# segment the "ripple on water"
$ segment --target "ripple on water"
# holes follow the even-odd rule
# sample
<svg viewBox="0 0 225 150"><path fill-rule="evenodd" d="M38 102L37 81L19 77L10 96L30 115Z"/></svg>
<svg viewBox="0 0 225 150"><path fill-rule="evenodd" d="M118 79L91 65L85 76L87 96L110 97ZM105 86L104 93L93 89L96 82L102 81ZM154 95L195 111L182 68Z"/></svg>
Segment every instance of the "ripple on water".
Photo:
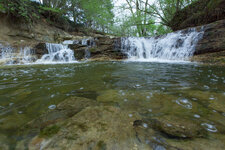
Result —
<svg viewBox="0 0 225 150"><path fill-rule="evenodd" d="M143 123L143 127L146 128L148 128L148 125L145 123Z"/></svg>
<svg viewBox="0 0 225 150"><path fill-rule="evenodd" d="M196 118L200 118L200 115L196 114L193 116Z"/></svg>
<svg viewBox="0 0 225 150"><path fill-rule="evenodd" d="M22 111L18 111L18 114L22 114L24 112Z"/></svg>
<svg viewBox="0 0 225 150"><path fill-rule="evenodd" d="M211 100L215 100L215 98L212 94L209 98Z"/></svg>
<svg viewBox="0 0 225 150"><path fill-rule="evenodd" d="M207 131L212 132L217 132L218 131L216 127L213 125L207 123L203 123L201 124Z"/></svg>
<svg viewBox="0 0 225 150"><path fill-rule="evenodd" d="M3 109L5 108L2 106L0 106L0 110Z"/></svg>
<svg viewBox="0 0 225 150"><path fill-rule="evenodd" d="M48 108L52 110L56 108L56 105L50 105Z"/></svg>
<svg viewBox="0 0 225 150"><path fill-rule="evenodd" d="M187 99L180 99L176 100L176 103L179 105L188 109L192 109L192 103Z"/></svg>

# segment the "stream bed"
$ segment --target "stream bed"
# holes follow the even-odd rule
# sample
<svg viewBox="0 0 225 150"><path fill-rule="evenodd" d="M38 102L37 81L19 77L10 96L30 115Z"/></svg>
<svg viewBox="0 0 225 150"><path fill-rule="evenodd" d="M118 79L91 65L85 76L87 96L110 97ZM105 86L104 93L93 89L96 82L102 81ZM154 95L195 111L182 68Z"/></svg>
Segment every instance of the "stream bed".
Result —
<svg viewBox="0 0 225 150"><path fill-rule="evenodd" d="M173 149L214 149L221 150L225 149L225 72L224 67L216 66L209 66L192 63L162 63L140 62L87 62L83 63L64 64L44 65L24 65L1 66L0 69L0 149L72 149L76 150L81 149L119 149L124 150L129 149L152 149L156 150Z"/></svg>

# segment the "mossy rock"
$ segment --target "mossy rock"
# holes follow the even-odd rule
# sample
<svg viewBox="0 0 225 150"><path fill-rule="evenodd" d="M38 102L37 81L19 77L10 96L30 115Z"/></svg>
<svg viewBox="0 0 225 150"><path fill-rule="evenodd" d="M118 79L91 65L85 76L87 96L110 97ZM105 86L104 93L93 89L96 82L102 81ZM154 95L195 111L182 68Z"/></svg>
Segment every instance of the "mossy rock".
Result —
<svg viewBox="0 0 225 150"><path fill-rule="evenodd" d="M148 120L150 126L156 130L157 130L171 137L178 138L191 138L202 137L206 137L207 135L207 133L205 129L199 124L189 119L187 119L170 115L169 116L165 116L152 119Z"/></svg>
<svg viewBox="0 0 225 150"><path fill-rule="evenodd" d="M50 137L56 134L57 134L60 129L60 127L56 125L52 125L54 126L49 126L41 130L40 134L38 135L41 137Z"/></svg>

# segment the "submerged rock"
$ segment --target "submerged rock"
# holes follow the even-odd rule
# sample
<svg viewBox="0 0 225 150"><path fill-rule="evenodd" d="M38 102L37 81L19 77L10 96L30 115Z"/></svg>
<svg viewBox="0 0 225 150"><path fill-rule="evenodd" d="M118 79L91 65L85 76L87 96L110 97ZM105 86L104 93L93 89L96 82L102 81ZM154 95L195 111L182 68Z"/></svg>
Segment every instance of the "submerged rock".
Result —
<svg viewBox="0 0 225 150"><path fill-rule="evenodd" d="M59 131L54 135L52 137L46 138L35 137L29 144L29 149L38 149L42 148L43 150L48 149L69 149L73 150L84 149L116 149L120 150L141 149L151 149L148 144L144 143L140 143L136 137L135 133L133 129L133 125L132 123L136 120L141 119L137 114L133 114L133 117L128 117L129 113L118 108L109 106L98 106L96 107L88 107L64 122L61 127Z"/></svg>
<svg viewBox="0 0 225 150"><path fill-rule="evenodd" d="M148 121L150 126L155 129L172 137L179 138L192 138L201 137L205 137L207 134L203 127L197 123L191 120L178 117L170 115L167 116L159 117L152 119L146 120Z"/></svg>
<svg viewBox="0 0 225 150"><path fill-rule="evenodd" d="M8 144L8 140L6 136L5 135L1 135L0 133L0 149L3 150L9 150L10 149Z"/></svg>
<svg viewBox="0 0 225 150"><path fill-rule="evenodd" d="M87 99L88 98L77 97L73 97L65 100L64 101L57 105L56 109L48 111L48 112L42 115L33 121L28 124L28 127L39 128L44 128L48 126L69 118L70 117L79 112L83 109L90 106L95 106L96 104L97 103L93 100Z"/></svg>

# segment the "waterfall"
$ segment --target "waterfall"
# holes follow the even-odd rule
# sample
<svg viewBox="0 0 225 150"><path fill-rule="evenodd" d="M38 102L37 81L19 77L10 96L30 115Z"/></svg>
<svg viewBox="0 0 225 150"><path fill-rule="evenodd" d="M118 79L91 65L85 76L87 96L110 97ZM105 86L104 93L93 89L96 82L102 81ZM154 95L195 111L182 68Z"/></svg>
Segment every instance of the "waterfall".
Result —
<svg viewBox="0 0 225 150"><path fill-rule="evenodd" d="M197 32L195 28L193 28L186 31L180 31L172 33L167 34L163 36L146 38L144 37L140 37L142 38L135 37L121 38L121 50L128 56L128 60L135 61L166 61L170 60L175 61L184 61L188 60L191 56L193 56L197 42L202 38L204 32L203 31Z"/></svg>
<svg viewBox="0 0 225 150"><path fill-rule="evenodd" d="M24 64L28 63L33 62L36 60L36 56L33 55L33 51L28 47L25 47L21 48L18 50L7 45L5 46L1 44L0 45L0 64L10 64L8 65L15 64Z"/></svg>
<svg viewBox="0 0 225 150"><path fill-rule="evenodd" d="M73 51L67 47L69 46L67 45L60 44L46 43L46 47L48 51L48 54L43 55L41 59L37 60L37 63L52 63L56 62L61 63L76 62L75 59L74 55L74 51Z"/></svg>

